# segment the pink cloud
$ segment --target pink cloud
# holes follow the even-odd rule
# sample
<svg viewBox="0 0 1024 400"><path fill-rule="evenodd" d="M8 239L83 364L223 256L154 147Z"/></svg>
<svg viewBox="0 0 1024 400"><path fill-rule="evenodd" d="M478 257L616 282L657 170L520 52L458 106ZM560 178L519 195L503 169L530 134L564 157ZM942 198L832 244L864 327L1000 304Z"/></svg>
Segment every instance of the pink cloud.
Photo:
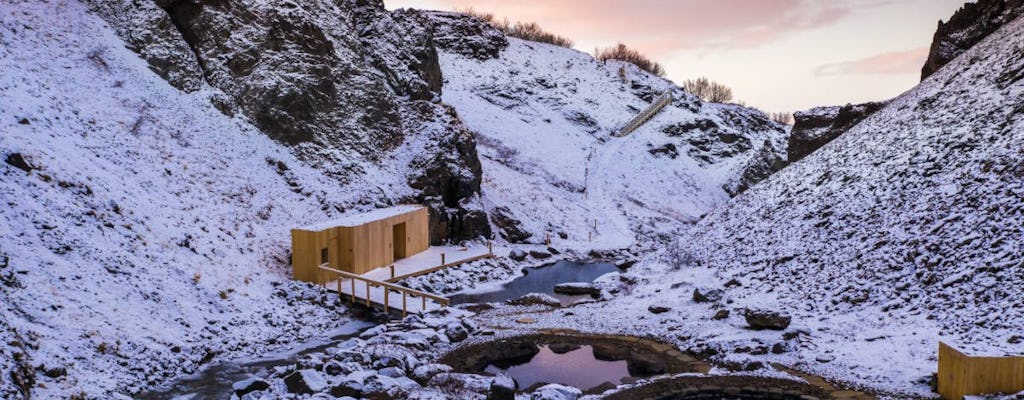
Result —
<svg viewBox="0 0 1024 400"><path fill-rule="evenodd" d="M929 51L928 46L901 51L887 52L856 60L820 65L815 70L815 76L829 76L849 74L895 74L918 73Z"/></svg>
<svg viewBox="0 0 1024 400"><path fill-rule="evenodd" d="M657 57L679 50L696 49L731 49L755 47L770 43L790 34L826 26L842 19L857 10L884 4L888 0L866 0L837 2L812 0L683 0L679 1L647 0L620 1L608 0L523 0L519 1L497 0L436 0L450 9L470 7L514 20L537 22L549 31L571 38L611 44L621 41ZM403 0L388 0L390 6L402 6Z"/></svg>

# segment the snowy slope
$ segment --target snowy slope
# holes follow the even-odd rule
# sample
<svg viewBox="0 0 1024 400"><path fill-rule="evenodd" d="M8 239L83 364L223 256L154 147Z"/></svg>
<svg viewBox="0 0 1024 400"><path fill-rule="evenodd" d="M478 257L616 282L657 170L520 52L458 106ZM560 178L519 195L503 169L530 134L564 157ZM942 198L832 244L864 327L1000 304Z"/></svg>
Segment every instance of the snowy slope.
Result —
<svg viewBox="0 0 1024 400"><path fill-rule="evenodd" d="M843 135L712 212L663 255L650 257L629 273L641 283L611 304L575 311L582 325L597 329L605 325L608 309L641 314L617 328L659 335L727 361L778 361L849 383L907 396L930 396L929 375L935 371L938 340L948 341L972 354L1024 354L1024 273L1024 124L1024 20L1018 18ZM794 320L788 331L748 331L741 315L743 308L765 308L791 314ZM722 302L694 303L691 294L696 288L724 289ZM671 307L673 312L654 316L643 314L650 303ZM732 310L732 316L718 322L710 318L718 309Z"/></svg>
<svg viewBox="0 0 1024 400"><path fill-rule="evenodd" d="M630 246L636 232L649 231L653 220L663 227L692 223L727 199L750 162L762 157L784 160L785 130L758 111L734 105L703 103L666 80L652 76L631 65L615 61L603 63L580 51L508 37L509 45L494 58L483 59L442 48L439 55L445 79L443 101L455 107L461 118L476 134L484 175L482 191L490 209L508 209L524 230L533 234L531 242L543 241L544 232L567 235L560 244L613 248ZM651 121L624 139L609 136L668 89L676 99Z"/></svg>
<svg viewBox="0 0 1024 400"><path fill-rule="evenodd" d="M323 332L347 319L314 290L289 281L288 240L290 227L331 219L350 207L369 206L416 194L406 183L415 159L433 154L422 149L437 145L429 126L423 135L406 138L396 151L380 155L387 168L365 163L347 187L298 161L289 150L239 118L228 118L211 106L212 88L185 95L154 74L108 27L78 2L5 2L0 16L0 161L0 237L0 373L0 398L16 396L8 373L18 352L27 352L40 384L32 391L37 398L64 398L81 392L101 398L137 392L178 374L194 370L211 359L257 353ZM15 335L27 343L15 347Z"/></svg>

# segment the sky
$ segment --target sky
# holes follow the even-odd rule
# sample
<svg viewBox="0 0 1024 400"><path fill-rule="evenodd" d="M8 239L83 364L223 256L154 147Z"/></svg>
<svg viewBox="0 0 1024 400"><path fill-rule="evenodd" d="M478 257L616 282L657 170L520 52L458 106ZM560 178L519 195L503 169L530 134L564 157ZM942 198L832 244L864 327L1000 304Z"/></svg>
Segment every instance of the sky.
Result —
<svg viewBox="0 0 1024 400"><path fill-rule="evenodd" d="M732 87L737 100L770 112L792 112L818 106L854 103L892 98L916 85L938 21L948 19L965 0L559 0L384 0L387 8L412 8L450 11L469 7L515 21L536 22L549 31L575 40L575 49L592 53L595 47L606 47L622 42L643 52L665 67L668 78L676 82L704 76Z"/></svg>

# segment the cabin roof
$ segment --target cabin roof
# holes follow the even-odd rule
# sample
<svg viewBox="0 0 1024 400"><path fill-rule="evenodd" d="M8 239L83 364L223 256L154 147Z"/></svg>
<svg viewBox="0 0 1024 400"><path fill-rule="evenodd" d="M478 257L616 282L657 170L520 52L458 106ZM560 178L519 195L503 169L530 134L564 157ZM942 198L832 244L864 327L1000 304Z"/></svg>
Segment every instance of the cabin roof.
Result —
<svg viewBox="0 0 1024 400"><path fill-rule="evenodd" d="M371 211L349 212L336 219L321 222L299 227L295 229L309 231L320 231L335 227L353 227L363 225L370 222L404 214L425 208L421 205L408 204L370 210Z"/></svg>

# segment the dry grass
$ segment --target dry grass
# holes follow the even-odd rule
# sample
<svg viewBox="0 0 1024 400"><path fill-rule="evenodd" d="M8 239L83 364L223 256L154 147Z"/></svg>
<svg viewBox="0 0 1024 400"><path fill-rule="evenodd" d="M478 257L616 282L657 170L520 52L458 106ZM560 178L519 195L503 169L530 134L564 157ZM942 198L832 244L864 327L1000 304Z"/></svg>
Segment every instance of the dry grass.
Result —
<svg viewBox="0 0 1024 400"><path fill-rule="evenodd" d="M658 63L654 61L639 51L631 48L619 42L617 45L606 48L597 48L594 52L594 57L600 61L605 61L611 59L618 60L631 63L643 70L658 76L665 76L665 69Z"/></svg>
<svg viewBox="0 0 1024 400"><path fill-rule="evenodd" d="M456 10L456 12L477 18L491 25L504 34L508 36L519 38L525 40L546 43L568 48L574 47L574 41L568 38L546 31L534 22L525 23L523 22L511 22L506 18L498 20L493 14L484 12L477 11L470 7Z"/></svg>

